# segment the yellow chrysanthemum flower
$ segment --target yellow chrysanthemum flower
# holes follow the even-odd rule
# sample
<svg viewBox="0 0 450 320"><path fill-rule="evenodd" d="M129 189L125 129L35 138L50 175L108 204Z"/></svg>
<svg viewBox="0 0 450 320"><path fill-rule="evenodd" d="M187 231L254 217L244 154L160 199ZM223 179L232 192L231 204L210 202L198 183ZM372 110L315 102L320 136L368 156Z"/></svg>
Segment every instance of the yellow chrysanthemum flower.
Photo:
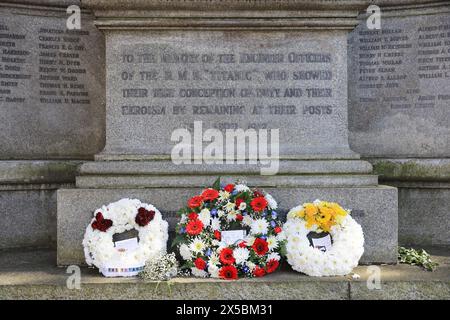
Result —
<svg viewBox="0 0 450 320"><path fill-rule="evenodd" d="M308 217L311 217L318 213L318 209L317 208L314 204L310 203L306 203L304 207L305 212Z"/></svg>
<svg viewBox="0 0 450 320"><path fill-rule="evenodd" d="M313 217L308 217L306 220L306 227L307 229L311 229L314 224L317 224L315 218Z"/></svg>
<svg viewBox="0 0 450 320"><path fill-rule="evenodd" d="M335 211L337 215L344 216L346 216L348 214L346 210L343 209L340 205L336 203L332 203L331 206L331 208Z"/></svg>
<svg viewBox="0 0 450 320"><path fill-rule="evenodd" d="M318 217L316 218L317 220L320 224L324 224L330 221L332 217L331 212L330 214L331 209L327 208L322 208ZM323 210L326 209L328 210Z"/></svg>

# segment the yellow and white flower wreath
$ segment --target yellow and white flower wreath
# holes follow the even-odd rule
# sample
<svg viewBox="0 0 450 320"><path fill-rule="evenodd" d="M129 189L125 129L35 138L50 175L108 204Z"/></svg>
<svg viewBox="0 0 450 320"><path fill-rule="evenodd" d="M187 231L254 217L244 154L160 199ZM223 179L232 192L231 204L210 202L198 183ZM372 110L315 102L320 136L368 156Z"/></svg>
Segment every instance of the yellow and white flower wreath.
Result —
<svg viewBox="0 0 450 320"><path fill-rule="evenodd" d="M338 205L334 203L328 203L317 200L313 203L317 209L317 223L315 223L313 212L309 212L309 217L304 210L312 204L306 204L295 207L290 210L283 228L287 239L286 252L286 257L288 262L294 270L304 273L310 276L330 276L347 275L356 267L364 251L364 236L361 226L349 215L349 211L343 209ZM314 231L319 232L323 231L323 216L320 212L320 207L332 208L336 208L335 212L331 211L331 215L336 215L336 220L332 223L325 225L331 235L333 242L331 249L325 252L311 246L307 237L310 231ZM327 214L329 210L324 210ZM311 211L315 210L311 207Z"/></svg>

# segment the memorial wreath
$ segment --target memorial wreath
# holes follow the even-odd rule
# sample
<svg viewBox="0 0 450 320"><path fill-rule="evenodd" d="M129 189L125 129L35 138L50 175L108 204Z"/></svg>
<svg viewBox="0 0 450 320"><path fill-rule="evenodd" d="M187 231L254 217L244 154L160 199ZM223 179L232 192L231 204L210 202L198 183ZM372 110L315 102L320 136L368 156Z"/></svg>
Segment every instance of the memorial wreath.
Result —
<svg viewBox="0 0 450 320"><path fill-rule="evenodd" d="M313 276L329 276L349 274L357 265L364 251L364 235L361 227L350 215L350 211L342 208L339 204L317 200L312 203L306 203L290 210L287 216L287 220L283 227L287 241L286 246L286 254L287 260L294 270Z"/></svg>
<svg viewBox="0 0 450 320"><path fill-rule="evenodd" d="M116 202L111 203L94 211L94 217L91 221L86 230L83 242L85 257L87 264L96 266L104 276L133 276L138 274L143 268L148 260L155 259L161 255L166 253L168 236L168 223L162 219L162 215L153 205L144 203L136 199L122 199ZM113 239L115 235L134 230L137 231L137 237L117 242Z"/></svg>
<svg viewBox="0 0 450 320"><path fill-rule="evenodd" d="M202 193L189 199L187 207L179 211L180 220L176 228L177 235L172 246L177 246L184 263L183 268L190 269L193 276L200 277L212 277L232 280L241 277L260 277L275 271L279 267L280 253L284 245L284 239L280 221L276 212L277 204L273 197L256 189L251 189L243 183L231 184L221 187L219 178L212 188L205 189Z"/></svg>

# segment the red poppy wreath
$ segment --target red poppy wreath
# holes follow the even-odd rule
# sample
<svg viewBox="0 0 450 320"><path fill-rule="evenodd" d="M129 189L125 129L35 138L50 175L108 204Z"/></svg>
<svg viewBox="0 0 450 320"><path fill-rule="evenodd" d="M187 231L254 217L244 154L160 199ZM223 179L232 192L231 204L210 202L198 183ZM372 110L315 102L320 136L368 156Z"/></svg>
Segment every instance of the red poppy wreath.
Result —
<svg viewBox="0 0 450 320"><path fill-rule="evenodd" d="M179 211L180 220L176 228L177 235L172 246L177 246L184 263L183 267L190 270L195 277L212 277L232 280L241 277L260 277L273 272L278 268L280 259L280 252L285 245L284 234L276 210L277 204L273 197L256 189L251 189L244 184L235 184L221 185L218 179L212 188L205 189L202 193L189 199L186 207Z"/></svg>

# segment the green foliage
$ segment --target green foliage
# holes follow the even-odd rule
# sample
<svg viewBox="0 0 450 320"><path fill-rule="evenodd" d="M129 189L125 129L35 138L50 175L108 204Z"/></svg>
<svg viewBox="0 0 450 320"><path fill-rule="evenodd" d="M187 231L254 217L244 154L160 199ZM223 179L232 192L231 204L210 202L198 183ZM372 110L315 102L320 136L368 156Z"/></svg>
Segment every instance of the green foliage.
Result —
<svg viewBox="0 0 450 320"><path fill-rule="evenodd" d="M218 191L220 190L220 181L221 177L219 176L215 181L213 184L212 188Z"/></svg>
<svg viewBox="0 0 450 320"><path fill-rule="evenodd" d="M422 249L418 250L412 249L408 249L403 247L399 247L398 252L398 256L399 262L407 264L420 266L429 271L433 271L439 264L432 261L430 255L426 251Z"/></svg>

